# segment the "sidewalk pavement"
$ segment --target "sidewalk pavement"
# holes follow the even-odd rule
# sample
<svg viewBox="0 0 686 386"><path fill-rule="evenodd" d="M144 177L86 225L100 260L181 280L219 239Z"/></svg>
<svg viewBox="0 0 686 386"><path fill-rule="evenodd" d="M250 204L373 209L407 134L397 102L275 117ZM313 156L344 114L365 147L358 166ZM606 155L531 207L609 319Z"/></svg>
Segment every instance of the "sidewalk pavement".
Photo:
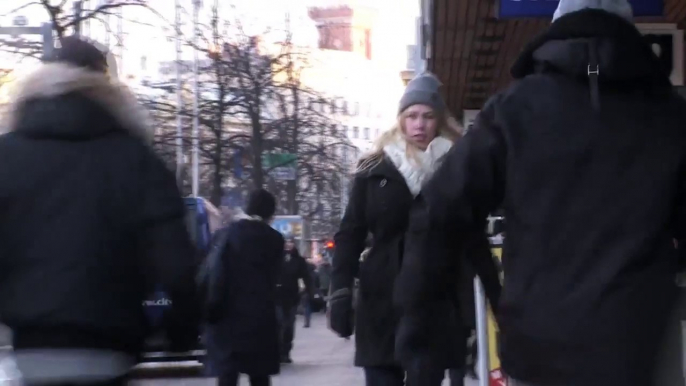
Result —
<svg viewBox="0 0 686 386"><path fill-rule="evenodd" d="M294 350L292 354L294 364L282 366L281 374L273 378L272 386L361 386L365 384L362 370L353 366L354 346L354 340L344 340L337 337L326 328L326 321L324 315L317 314L313 316L312 327L308 329L303 328L302 318L298 317ZM189 379L162 379L134 381L130 385L139 386L204 386L217 385L215 380L199 378ZM478 386L477 382L470 379L466 381L465 386ZM249 386L247 378L243 377L240 386ZM450 382L446 380L443 385L448 386Z"/></svg>

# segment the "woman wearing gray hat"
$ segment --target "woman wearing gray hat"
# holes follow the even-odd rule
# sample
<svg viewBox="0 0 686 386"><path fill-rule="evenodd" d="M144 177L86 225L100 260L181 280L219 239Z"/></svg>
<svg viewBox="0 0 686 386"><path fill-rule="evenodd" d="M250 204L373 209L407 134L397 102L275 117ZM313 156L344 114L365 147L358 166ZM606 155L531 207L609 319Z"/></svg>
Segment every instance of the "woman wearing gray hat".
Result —
<svg viewBox="0 0 686 386"><path fill-rule="evenodd" d="M433 74L423 73L411 81L400 101L398 120L395 126L378 139L372 152L363 157L357 168L348 206L335 239L337 248L334 255L329 316L331 329L344 338L356 334L356 365L365 368L366 385L371 386L405 386L407 370L407 384L440 385L445 368L455 367L464 344L460 345L459 340L446 339L455 343L447 364L438 364L429 381L426 377L419 381L420 371L404 361L399 361L396 352L396 332L402 316L393 299L395 285L404 285L396 281L402 267L410 214L414 199L460 135L458 123L450 116L439 93L440 83ZM353 281L357 276L360 285L355 317L353 318L352 295ZM373 237L371 249L364 263L359 262L369 232ZM459 330L458 322L453 318L455 331Z"/></svg>

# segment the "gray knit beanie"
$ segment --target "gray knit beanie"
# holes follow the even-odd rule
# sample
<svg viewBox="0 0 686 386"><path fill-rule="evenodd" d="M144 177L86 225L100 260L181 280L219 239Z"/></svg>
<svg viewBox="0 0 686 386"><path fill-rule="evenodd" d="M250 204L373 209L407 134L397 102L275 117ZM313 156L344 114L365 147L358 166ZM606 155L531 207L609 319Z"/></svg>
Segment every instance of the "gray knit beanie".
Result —
<svg viewBox="0 0 686 386"><path fill-rule="evenodd" d="M553 22L559 18L567 14L589 8L603 10L621 17L633 23L633 10L628 0L560 0L558 7L553 16Z"/></svg>
<svg viewBox="0 0 686 386"><path fill-rule="evenodd" d="M429 72L424 72L413 79L409 82L401 99L399 105L399 114L411 106L419 104L430 106L437 112L442 112L447 108L441 96L439 91L442 84L435 75Z"/></svg>

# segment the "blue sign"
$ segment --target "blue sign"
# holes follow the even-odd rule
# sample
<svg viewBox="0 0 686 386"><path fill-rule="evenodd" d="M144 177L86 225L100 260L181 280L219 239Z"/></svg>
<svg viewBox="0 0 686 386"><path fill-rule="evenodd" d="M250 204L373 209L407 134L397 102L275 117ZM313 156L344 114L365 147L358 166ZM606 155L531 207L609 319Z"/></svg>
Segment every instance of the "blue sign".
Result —
<svg viewBox="0 0 686 386"><path fill-rule="evenodd" d="M497 14L501 18L518 18L537 17L552 18L560 0L498 0L499 9ZM664 5L663 0L629 0L633 8L634 16L663 16L664 12Z"/></svg>
<svg viewBox="0 0 686 386"><path fill-rule="evenodd" d="M273 228L281 233L285 238L289 238L302 239L303 235L303 230L304 222L302 217L298 216L276 216L271 224Z"/></svg>

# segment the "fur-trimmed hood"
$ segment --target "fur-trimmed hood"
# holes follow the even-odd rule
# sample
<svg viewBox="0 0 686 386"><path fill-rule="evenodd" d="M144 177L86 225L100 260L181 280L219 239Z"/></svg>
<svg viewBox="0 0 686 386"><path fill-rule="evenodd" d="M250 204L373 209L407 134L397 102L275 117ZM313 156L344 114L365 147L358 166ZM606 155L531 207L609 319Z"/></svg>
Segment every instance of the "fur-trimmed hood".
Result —
<svg viewBox="0 0 686 386"><path fill-rule="evenodd" d="M152 142L154 133L148 123L148 115L125 85L102 74L64 63L51 63L42 66L17 84L11 97L10 108L1 126L7 131L29 132L33 135L49 135L74 137L83 136L97 136L115 130L124 130L148 143Z"/></svg>

